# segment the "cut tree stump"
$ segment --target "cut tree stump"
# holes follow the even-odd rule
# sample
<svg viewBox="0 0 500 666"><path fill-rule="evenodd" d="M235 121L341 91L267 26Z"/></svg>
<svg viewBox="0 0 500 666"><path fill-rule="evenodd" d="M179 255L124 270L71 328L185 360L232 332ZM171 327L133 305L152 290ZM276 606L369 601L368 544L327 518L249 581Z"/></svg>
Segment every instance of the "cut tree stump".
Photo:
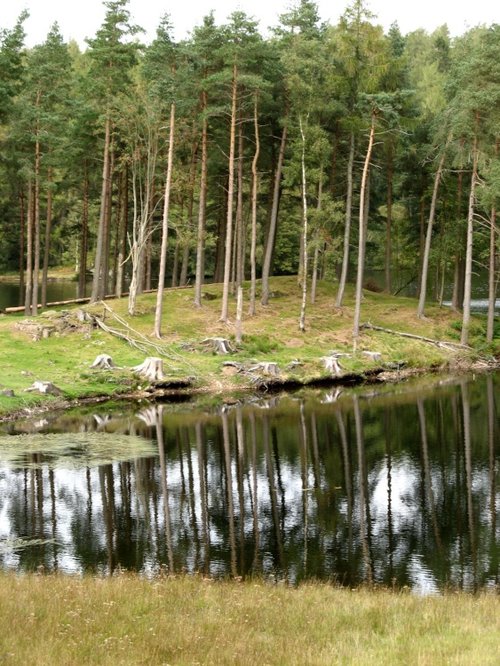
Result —
<svg viewBox="0 0 500 666"><path fill-rule="evenodd" d="M112 359L112 357L106 354L99 354L96 358L90 367L93 369L101 369L106 370L113 369L116 367Z"/></svg>
<svg viewBox="0 0 500 666"><path fill-rule="evenodd" d="M349 355L339 352L331 352L329 355L321 358L325 368L330 374L334 374L338 376L342 373L342 369L339 362L339 358L343 356L347 356Z"/></svg>
<svg viewBox="0 0 500 666"><path fill-rule="evenodd" d="M280 370L278 364L275 362L261 362L249 368L249 372L259 372L265 375L270 376L276 377L280 376Z"/></svg>
<svg viewBox="0 0 500 666"><path fill-rule="evenodd" d="M211 347L213 352L217 354L227 354L232 353L235 351L228 339L218 337L212 338L206 338L200 343L204 346Z"/></svg>
<svg viewBox="0 0 500 666"><path fill-rule="evenodd" d="M163 359L156 357L147 357L142 364L139 365L132 368L133 371L138 374L145 377L151 381L163 380L165 376L163 372Z"/></svg>
<svg viewBox="0 0 500 666"><path fill-rule="evenodd" d="M37 380L33 383L31 387L24 390L27 392L32 392L36 391L43 394L62 395L62 391L56 386L52 382L42 381Z"/></svg>

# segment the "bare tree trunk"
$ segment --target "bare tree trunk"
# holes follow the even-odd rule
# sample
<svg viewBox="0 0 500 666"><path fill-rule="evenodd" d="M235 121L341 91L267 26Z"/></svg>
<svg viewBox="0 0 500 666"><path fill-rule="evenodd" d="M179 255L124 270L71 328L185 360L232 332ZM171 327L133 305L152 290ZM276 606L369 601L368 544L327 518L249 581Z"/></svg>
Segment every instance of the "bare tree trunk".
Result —
<svg viewBox="0 0 500 666"><path fill-rule="evenodd" d="M229 158L229 175L227 205L227 216L226 231L224 272L222 302L220 321L227 322L228 316L228 303L230 280L231 257L232 241L234 183L234 166L235 144L236 115L237 101L237 66L235 62L233 66L232 97L230 135Z"/></svg>
<svg viewBox="0 0 500 666"><path fill-rule="evenodd" d="M97 233L96 249L94 265L93 285L90 300L91 303L101 300L104 296L105 285L103 271L104 265L105 239L107 212L108 182L110 173L110 151L111 129L111 121L108 114L106 118L105 127L104 152L100 212L99 223Z"/></svg>
<svg viewBox="0 0 500 666"><path fill-rule="evenodd" d="M493 341L496 298L497 287L496 272L496 250L497 244L496 235L498 231L496 227L496 207L492 206L490 221L490 246L489 251L488 302L487 329L486 336L486 340L489 344ZM498 158L500 143L497 139L495 150L495 154Z"/></svg>
<svg viewBox="0 0 500 666"><path fill-rule="evenodd" d="M388 294L392 292L391 266L392 258L392 216L393 194L393 149L392 142L390 139L387 169L387 197L386 204L387 208L386 227L385 265L385 289Z"/></svg>
<svg viewBox="0 0 500 666"><path fill-rule="evenodd" d="M38 290L40 262L40 164L41 156L40 143L37 136L35 147L35 174L34 197L34 212L33 235L33 265L32 308L31 312L32 316L38 315Z"/></svg>
<svg viewBox="0 0 500 666"><path fill-rule="evenodd" d="M314 248L311 289L311 304L315 304L316 297L318 273L319 255L319 229L316 228L314 236L315 239ZM323 177L323 166L321 166L318 188L317 209L318 213L321 209L322 203Z"/></svg>
<svg viewBox="0 0 500 666"><path fill-rule="evenodd" d="M496 236L498 232L496 225L496 210L494 206L491 211L490 226L489 275L488 280L489 287L488 294L488 304L487 325L486 340L489 344L493 341L496 298L497 287L496 270Z"/></svg>
<svg viewBox="0 0 500 666"><path fill-rule="evenodd" d="M208 123L205 117L203 121L202 134L201 167L200 180L200 191L198 209L198 224L195 285L195 297L194 302L196 307L201 307L202 286L204 279L205 230L206 203L207 189L208 138ZM202 93L202 112L206 112L207 102L207 96L205 90Z"/></svg>
<svg viewBox="0 0 500 666"><path fill-rule="evenodd" d="M424 315L425 303L427 292L427 286L428 270L432 233L436 208L438 191L443 169L446 152L446 148L449 142L448 139L439 162L438 167L435 174L433 191L428 221L423 258L421 284L417 313L417 317L422 318Z"/></svg>
<svg viewBox="0 0 500 666"><path fill-rule="evenodd" d="M303 270L302 281L302 299L299 323L299 327L300 331L305 332L305 320L307 297L307 283L308 261L308 222L307 199L307 188L305 162L305 137L301 115L299 117L299 124L302 143L301 164L302 188L302 244L303 248L302 261Z"/></svg>
<svg viewBox="0 0 500 666"><path fill-rule="evenodd" d="M125 164L122 171L120 192L121 196L120 215L120 222L117 241L118 249L115 290L115 294L117 298L121 297L123 291L124 279L124 265L126 254L127 233L128 219L128 165Z"/></svg>
<svg viewBox="0 0 500 666"><path fill-rule="evenodd" d="M455 257L454 275L452 299L452 309L456 311L460 310L463 302L463 260L461 252L461 248L458 248ZM458 174L457 207L457 223L460 225L462 195L463 189L463 171L460 170Z"/></svg>
<svg viewBox="0 0 500 666"><path fill-rule="evenodd" d="M354 133L351 131L350 142L350 146L347 173L347 193L346 198L345 221L342 268L337 295L335 303L336 307L341 307L344 295L349 261L350 229L351 225L352 209L353 181L353 171L355 148L355 142Z"/></svg>
<svg viewBox="0 0 500 666"><path fill-rule="evenodd" d="M181 271L180 270L179 285L181 286L185 286L187 282L187 276L189 261L189 243L187 239L182 249L183 250L182 254Z"/></svg>
<svg viewBox="0 0 500 666"><path fill-rule="evenodd" d="M463 309L461 340L461 344L468 345L470 319L471 299L473 236L474 206L475 206L475 191L477 180L477 166L478 158L477 133L475 133L473 143L473 166L472 171L468 211L465 274ZM478 122L478 115L476 115L476 129Z"/></svg>
<svg viewBox="0 0 500 666"><path fill-rule="evenodd" d="M78 298L85 298L86 276L88 243L88 224L89 202L89 184L87 164L85 161L84 171L82 213L81 225L80 248L78 286Z"/></svg>
<svg viewBox="0 0 500 666"><path fill-rule="evenodd" d="M25 315L28 316L31 312L32 289L33 283L33 216L33 186L30 180L28 187L28 200L27 223L26 275L25 286Z"/></svg>
<svg viewBox="0 0 500 666"><path fill-rule="evenodd" d="M366 153L362 176L360 192L359 227L359 236L358 259L356 288L355 305L353 332L353 348L356 352L359 335L360 317L364 268L364 259L366 236L365 202L369 169L374 140L376 115L373 111L372 116L368 147Z"/></svg>
<svg viewBox="0 0 500 666"><path fill-rule="evenodd" d="M171 287L176 287L178 282L177 278L178 274L179 256L179 248L180 244L178 235L177 233L176 240L174 250L174 255L173 260L171 280Z"/></svg>
<svg viewBox="0 0 500 666"><path fill-rule="evenodd" d="M49 260L50 238L52 223L52 203L53 199L52 194L52 170L50 166L48 169L47 182L48 187L47 196L47 206L45 232L44 255L42 274L42 284L41 301L42 307L46 307L47 303L47 285Z"/></svg>
<svg viewBox="0 0 500 666"><path fill-rule="evenodd" d="M269 228L262 270L262 290L261 301L262 305L267 305L269 298L269 278L271 267L271 263L275 240L277 223L281 181L287 136L287 120L285 117L285 123L283 128L275 175L272 204Z"/></svg>
<svg viewBox="0 0 500 666"><path fill-rule="evenodd" d="M20 213L20 236L19 259L19 303L21 306L24 293L24 276L25 272L24 265L25 239L25 200L24 193L21 189L19 193Z"/></svg>
<svg viewBox="0 0 500 666"><path fill-rule="evenodd" d="M163 294L165 282L167 249L168 245L168 234L169 210L173 162L174 133L175 127L175 103L172 101L170 115L169 144L164 199L163 219L162 224L162 237L160 257L160 262L159 279L155 312L154 335L158 338L162 337L161 328L163 305Z"/></svg>
<svg viewBox="0 0 500 666"><path fill-rule="evenodd" d="M244 249L245 245L244 240L243 205L243 142L242 119L240 114L240 119L238 135L238 153L237 176L237 195L236 218L236 254L235 258L236 262L235 279L236 290L241 286L244 279Z"/></svg>
<svg viewBox="0 0 500 666"><path fill-rule="evenodd" d="M257 203L259 183L257 168L260 150L260 140L258 120L258 94L256 94L254 100L254 124L255 150L252 162L252 183L251 206L251 244L250 253L251 281L249 311L249 315L254 317L256 305L256 254L257 232Z"/></svg>

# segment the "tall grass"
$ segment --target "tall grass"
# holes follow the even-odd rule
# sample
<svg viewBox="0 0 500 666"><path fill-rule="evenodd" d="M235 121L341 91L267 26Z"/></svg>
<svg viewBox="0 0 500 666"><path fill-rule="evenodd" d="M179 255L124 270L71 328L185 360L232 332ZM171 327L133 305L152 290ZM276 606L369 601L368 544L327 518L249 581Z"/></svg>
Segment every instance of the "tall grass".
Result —
<svg viewBox="0 0 500 666"><path fill-rule="evenodd" d="M422 598L390 591L337 589L325 584L310 584L294 589L258 582L215 582L194 577L147 580L127 575L106 579L32 575L20 577L6 574L0 576L0 615L2 622L0 641L0 662L8 664L67 665L172 664L477 664L482 666L498 664L498 647L500 643L500 606L498 596L485 594L474 596L459 594Z"/></svg>

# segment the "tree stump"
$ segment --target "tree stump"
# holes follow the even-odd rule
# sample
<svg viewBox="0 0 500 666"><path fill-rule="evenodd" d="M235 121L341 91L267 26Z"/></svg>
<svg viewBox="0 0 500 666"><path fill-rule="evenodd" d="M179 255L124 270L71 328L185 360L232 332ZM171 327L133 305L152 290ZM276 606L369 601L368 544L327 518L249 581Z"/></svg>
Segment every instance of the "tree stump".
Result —
<svg viewBox="0 0 500 666"><path fill-rule="evenodd" d="M96 358L90 367L93 369L99 369L106 370L113 369L116 367L113 362L112 357L106 354L99 354Z"/></svg>
<svg viewBox="0 0 500 666"><path fill-rule="evenodd" d="M42 394L58 395L62 395L62 391L56 386L51 382L41 381L37 380L28 388L24 390L27 392L32 392L36 391Z"/></svg>
<svg viewBox="0 0 500 666"><path fill-rule="evenodd" d="M143 376L151 381L163 380L165 376L163 372L163 361L161 358L153 357L147 357L142 364L139 365L132 368L134 372Z"/></svg>
<svg viewBox="0 0 500 666"><path fill-rule="evenodd" d="M211 347L214 353L223 355L231 353L235 351L228 339L217 337L213 338L207 338L203 340L201 344L205 346Z"/></svg>
<svg viewBox="0 0 500 666"><path fill-rule="evenodd" d="M342 373L342 369L339 362L339 359L342 354L331 354L333 355L326 356L321 358L325 368L330 374L334 374L338 376Z"/></svg>
<svg viewBox="0 0 500 666"><path fill-rule="evenodd" d="M280 370L278 364L275 362L261 362L249 368L249 372L259 372L265 375L269 376L278 377L280 374Z"/></svg>

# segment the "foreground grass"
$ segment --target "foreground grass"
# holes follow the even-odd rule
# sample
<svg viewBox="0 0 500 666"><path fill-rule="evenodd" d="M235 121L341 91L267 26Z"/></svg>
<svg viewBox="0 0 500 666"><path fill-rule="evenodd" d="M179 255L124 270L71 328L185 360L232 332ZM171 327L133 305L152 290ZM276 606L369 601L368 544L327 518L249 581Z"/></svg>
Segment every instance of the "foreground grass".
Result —
<svg viewBox="0 0 500 666"><path fill-rule="evenodd" d="M333 588L325 584L308 584L295 589L261 583L212 582L197 577L149 581L133 576L123 576L107 579L30 576L16 577L4 574L0 578L0 615L2 622L0 641L0 662L8 664L114 664L482 664L497 664L500 638L500 604L497 596L454 594L431 598L418 598L407 593L361 590L355 591Z"/></svg>
<svg viewBox="0 0 500 666"><path fill-rule="evenodd" d="M25 315L1 315L0 320L0 390L11 389L15 391L15 398L0 395L0 415L47 400L25 391L35 379L51 381L61 388L66 398L114 395L137 389L138 381L129 370L106 372L90 371L90 365L97 355L104 352L110 354L117 365L129 368L141 362L146 355L98 329L52 336L35 342L18 328ZM345 305L341 310L333 307L336 285L320 282L316 303L307 305L306 333L300 333L298 327L300 296L296 278L273 278L271 286L273 294L268 307L258 306L256 317L244 318L242 343L231 360L252 364L261 361L276 361L288 378L303 382L326 375L320 358L333 350L349 353L352 349L353 298L352 289L347 291ZM222 364L228 358L213 355L199 345L207 337L235 338L234 320L224 324L219 321L221 302L220 285L207 285L203 291L208 297L199 309L193 308L193 288L165 291L162 345L166 353L165 370L172 379L194 377L196 387L214 392L248 387L249 380L240 374L230 375ZM460 325L456 314L445 308L427 307L427 320L416 319L416 300L366 291L362 308L362 321L385 327L441 340L458 341ZM359 349L377 351L382 354L382 364L403 360L408 366L429 368L443 366L471 353L453 353L426 343L375 331L365 331L360 340ZM139 298L136 317L127 317L127 298L107 302L114 312L127 320L134 329L152 340L156 294L146 294ZM498 335L492 348L484 348L484 318L474 317L471 328L471 341L477 353L500 353L500 342ZM378 365L361 354L341 359L344 371L360 373ZM82 308L103 316L102 304ZM50 323L52 318L41 315L36 321ZM287 364L297 360L293 370L286 371ZM106 313L108 324L114 324L112 316ZM235 304L231 303L230 316L234 317Z"/></svg>

